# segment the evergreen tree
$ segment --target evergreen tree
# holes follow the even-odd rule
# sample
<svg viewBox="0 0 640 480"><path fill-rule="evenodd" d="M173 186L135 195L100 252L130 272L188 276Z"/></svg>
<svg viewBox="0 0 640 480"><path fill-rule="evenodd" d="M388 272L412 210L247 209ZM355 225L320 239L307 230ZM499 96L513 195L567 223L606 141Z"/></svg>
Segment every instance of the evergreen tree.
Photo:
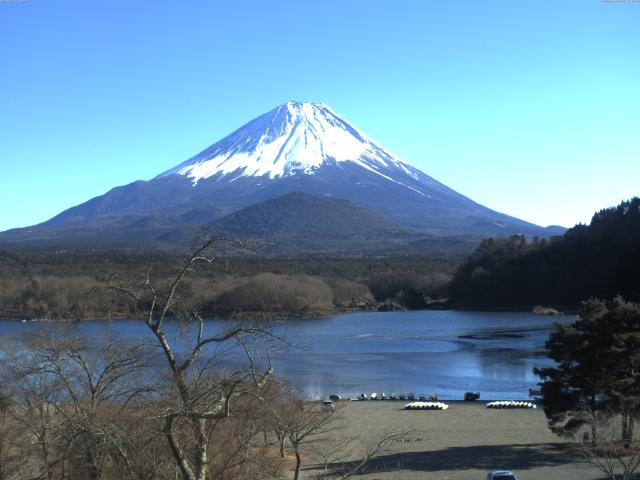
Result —
<svg viewBox="0 0 640 480"><path fill-rule="evenodd" d="M543 407L552 431L562 435L572 435L581 427L592 422L599 412L620 414L623 422L623 439L630 442L635 420L640 414L640 313L640 305L626 302L620 296L608 302L595 299L584 302L577 320L570 324L557 324L545 345L548 357L557 362L554 367L535 369L535 373L542 379ZM597 433L594 426L592 433L594 440Z"/></svg>

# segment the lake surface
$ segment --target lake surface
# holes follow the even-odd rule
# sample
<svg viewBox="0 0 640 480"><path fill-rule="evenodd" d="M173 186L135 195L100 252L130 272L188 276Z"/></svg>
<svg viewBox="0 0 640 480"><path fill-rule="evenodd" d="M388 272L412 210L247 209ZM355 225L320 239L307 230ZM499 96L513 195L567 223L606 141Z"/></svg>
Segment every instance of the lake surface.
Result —
<svg viewBox="0 0 640 480"><path fill-rule="evenodd" d="M465 391L479 391L482 399L527 399L530 388L536 388L537 378L531 369L552 363L544 356L544 344L555 321L569 321L571 317L542 317L527 313L450 311L375 312L347 314L321 319L288 321L286 328L287 339L298 347L276 351L273 356L273 365L278 375L285 378L308 398L320 399L334 393L354 397L362 393L381 392L438 394L440 399L462 399ZM95 337L107 327L130 339L143 339L149 336L144 325L137 321L79 322L70 326L75 333ZM7 335L25 330L51 328L46 324L0 321L0 335ZM211 331L223 328L226 322L211 320L206 327Z"/></svg>

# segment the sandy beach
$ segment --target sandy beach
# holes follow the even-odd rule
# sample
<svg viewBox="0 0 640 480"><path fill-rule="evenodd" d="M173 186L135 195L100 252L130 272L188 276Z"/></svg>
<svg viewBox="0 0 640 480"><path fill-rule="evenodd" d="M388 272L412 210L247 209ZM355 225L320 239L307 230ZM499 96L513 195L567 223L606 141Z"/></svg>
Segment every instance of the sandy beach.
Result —
<svg viewBox="0 0 640 480"><path fill-rule="evenodd" d="M365 479L396 480L441 479L454 480L485 479L487 472L493 469L508 469L516 473L519 480L555 479L570 480L587 480L603 478L599 471L567 451L566 441L549 432L543 410L499 410L487 409L484 402L445 402L451 406L447 411L403 411L404 401L340 401L337 412L347 431L365 438L373 438L389 431L410 431L402 440L394 443L391 452L379 456L366 473L357 477ZM307 468L304 476L311 476L314 470Z"/></svg>

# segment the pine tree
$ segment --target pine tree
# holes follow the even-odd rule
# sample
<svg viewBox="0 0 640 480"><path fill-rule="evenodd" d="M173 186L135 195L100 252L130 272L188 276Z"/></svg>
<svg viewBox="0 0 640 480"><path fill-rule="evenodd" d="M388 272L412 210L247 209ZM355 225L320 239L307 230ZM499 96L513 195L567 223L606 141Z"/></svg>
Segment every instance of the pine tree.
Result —
<svg viewBox="0 0 640 480"><path fill-rule="evenodd" d="M630 442L635 420L640 414L640 312L640 305L626 302L620 296L608 302L595 299L584 302L576 322L569 324L557 324L545 345L548 357L556 362L556 366L534 370L542 381L543 407L552 431L562 435L572 435L585 424L590 424L599 412L620 415L623 423L623 440ZM592 424L592 436L594 440L597 433Z"/></svg>

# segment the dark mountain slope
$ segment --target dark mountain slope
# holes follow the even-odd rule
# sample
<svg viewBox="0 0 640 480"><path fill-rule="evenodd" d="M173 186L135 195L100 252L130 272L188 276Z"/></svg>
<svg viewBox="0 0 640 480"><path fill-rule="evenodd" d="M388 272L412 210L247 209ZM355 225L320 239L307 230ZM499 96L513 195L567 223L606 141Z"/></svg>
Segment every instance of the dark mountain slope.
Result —
<svg viewBox="0 0 640 480"><path fill-rule="evenodd" d="M469 252L478 243L468 239L453 239L434 236L402 227L389 219L347 200L313 196L299 192L292 192L273 199L262 201L223 217L203 227L203 231L233 239L246 240L262 255L281 257L324 256L352 257L369 256L393 256L437 253L441 257L459 256ZM157 239L165 242L188 243L191 233L181 228L170 231ZM248 254L239 249L236 254Z"/></svg>
<svg viewBox="0 0 640 480"><path fill-rule="evenodd" d="M257 203L213 222L211 226L215 230L243 237L260 238L298 237L321 238L342 238L356 236L375 236L407 233L406 229L380 215L347 200L317 197L299 192L293 192L276 198Z"/></svg>

